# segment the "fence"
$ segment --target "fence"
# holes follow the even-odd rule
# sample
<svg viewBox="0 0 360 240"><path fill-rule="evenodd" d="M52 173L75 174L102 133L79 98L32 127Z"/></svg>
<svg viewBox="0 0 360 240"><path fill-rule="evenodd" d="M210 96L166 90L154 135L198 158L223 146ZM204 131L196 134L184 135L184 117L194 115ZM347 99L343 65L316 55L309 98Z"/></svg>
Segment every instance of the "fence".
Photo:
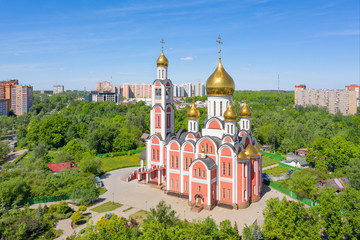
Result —
<svg viewBox="0 0 360 240"><path fill-rule="evenodd" d="M48 196L36 198L29 199L23 200L19 202L15 203L18 205L24 205L28 203L31 204L44 203L48 202L52 202L64 200L68 200L70 199L70 195L66 194L62 195L53 197L48 197Z"/></svg>
<svg viewBox="0 0 360 240"><path fill-rule="evenodd" d="M263 155L275 158L277 159L284 160L286 159L286 157L271 153L265 152L263 150L262 154L263 152Z"/></svg>
<svg viewBox="0 0 360 240"><path fill-rule="evenodd" d="M98 154L95 156L100 157L104 157L119 156L130 155L134 154L141 153L145 148L142 149L132 150L120 152L114 152L110 153Z"/></svg>
<svg viewBox="0 0 360 240"><path fill-rule="evenodd" d="M287 195L304 203L310 206L314 206L318 204L317 203L312 201L312 200L305 198L299 197L296 193L289 190L283 187L272 182L266 182L264 183L270 186Z"/></svg>
<svg viewBox="0 0 360 240"><path fill-rule="evenodd" d="M291 169L297 169L297 167L286 164L282 162L279 162L279 166L285 167Z"/></svg>

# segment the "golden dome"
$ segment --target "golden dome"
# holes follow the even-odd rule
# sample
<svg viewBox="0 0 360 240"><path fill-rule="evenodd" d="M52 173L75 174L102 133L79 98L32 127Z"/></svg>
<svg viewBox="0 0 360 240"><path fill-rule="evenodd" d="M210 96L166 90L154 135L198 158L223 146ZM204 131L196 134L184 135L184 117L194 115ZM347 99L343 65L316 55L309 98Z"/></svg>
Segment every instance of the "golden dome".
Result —
<svg viewBox="0 0 360 240"><path fill-rule="evenodd" d="M242 117L250 117L252 113L251 112L251 111L246 102L247 101L245 101L242 106L239 112L241 118Z"/></svg>
<svg viewBox="0 0 360 240"><path fill-rule="evenodd" d="M257 144L254 145L254 146L258 152L258 156L261 156L262 155L262 151L259 145Z"/></svg>
<svg viewBox="0 0 360 240"><path fill-rule="evenodd" d="M239 160L247 160L250 158L242 151L240 151L237 158Z"/></svg>
<svg viewBox="0 0 360 240"><path fill-rule="evenodd" d="M245 154L249 157L254 157L258 156L258 152L256 148L250 144L248 144L248 145L245 149Z"/></svg>
<svg viewBox="0 0 360 240"><path fill-rule="evenodd" d="M158 59L157 60L157 66L160 67L167 67L168 65L168 60L165 56L163 52L162 52Z"/></svg>
<svg viewBox="0 0 360 240"><path fill-rule="evenodd" d="M187 118L190 119L199 119L200 117L200 113L198 109L196 107L194 103L193 104L190 108L187 113Z"/></svg>
<svg viewBox="0 0 360 240"><path fill-rule="evenodd" d="M219 61L218 66L211 76L208 79L206 83L206 91L208 96L232 96L234 92L235 88L235 85L233 80L230 75L226 72L220 60Z"/></svg>
<svg viewBox="0 0 360 240"><path fill-rule="evenodd" d="M236 121L237 116L231 104L230 104L224 113L224 120L227 121Z"/></svg>

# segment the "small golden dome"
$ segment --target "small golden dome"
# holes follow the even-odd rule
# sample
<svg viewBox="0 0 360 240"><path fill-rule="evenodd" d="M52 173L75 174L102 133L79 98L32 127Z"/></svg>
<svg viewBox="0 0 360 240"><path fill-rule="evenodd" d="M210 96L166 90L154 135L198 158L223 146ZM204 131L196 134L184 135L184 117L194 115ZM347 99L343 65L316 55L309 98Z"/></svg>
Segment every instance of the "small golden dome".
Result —
<svg viewBox="0 0 360 240"><path fill-rule="evenodd" d="M239 112L241 118L242 117L250 117L252 113L251 112L251 111L246 102L247 101L245 101L242 106Z"/></svg>
<svg viewBox="0 0 360 240"><path fill-rule="evenodd" d="M162 52L158 59L157 60L157 66L160 67L167 67L168 65L168 60L165 56L163 52Z"/></svg>
<svg viewBox="0 0 360 240"><path fill-rule="evenodd" d="M258 152L256 148L253 145L249 144L248 145L245 149L245 154L249 157L254 157L258 156Z"/></svg>
<svg viewBox="0 0 360 240"><path fill-rule="evenodd" d="M233 80L230 75L226 72L220 60L219 61L218 66L211 76L208 79L206 83L206 91L208 96L232 96L234 92L235 88L235 85Z"/></svg>
<svg viewBox="0 0 360 240"><path fill-rule="evenodd" d="M254 146L258 152L258 156L261 156L262 155L262 151L259 145L257 144L254 145Z"/></svg>
<svg viewBox="0 0 360 240"><path fill-rule="evenodd" d="M237 116L231 104L230 104L224 113L224 120L227 121L236 121Z"/></svg>
<svg viewBox="0 0 360 240"><path fill-rule="evenodd" d="M244 153L246 152L240 151L237 158L239 160L247 160L250 158Z"/></svg>
<svg viewBox="0 0 360 240"><path fill-rule="evenodd" d="M190 108L187 113L187 118L190 119L199 119L200 117L200 113L198 109L196 107L194 103L193 104Z"/></svg>

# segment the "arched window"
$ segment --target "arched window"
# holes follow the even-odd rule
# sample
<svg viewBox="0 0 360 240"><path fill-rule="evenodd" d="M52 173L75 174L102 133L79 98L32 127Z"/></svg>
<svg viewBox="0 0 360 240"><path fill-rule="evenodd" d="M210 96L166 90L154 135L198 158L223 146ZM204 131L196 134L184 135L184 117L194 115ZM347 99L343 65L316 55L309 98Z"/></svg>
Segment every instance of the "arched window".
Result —
<svg viewBox="0 0 360 240"><path fill-rule="evenodd" d="M157 127L160 127L160 116L158 116L157 119Z"/></svg>
<svg viewBox="0 0 360 240"><path fill-rule="evenodd" d="M155 149L153 149L153 160L155 160Z"/></svg>
<svg viewBox="0 0 360 240"><path fill-rule="evenodd" d="M246 128L248 129L249 128L249 124L248 123L250 122L246 121Z"/></svg>
<svg viewBox="0 0 360 240"><path fill-rule="evenodd" d="M231 125L231 134L234 134L234 125Z"/></svg>
<svg viewBox="0 0 360 240"><path fill-rule="evenodd" d="M245 121L242 121L243 125L242 123L243 126L243 129L245 129Z"/></svg>
<svg viewBox="0 0 360 240"><path fill-rule="evenodd" d="M205 171L203 169L202 174L203 172L203 177L205 177Z"/></svg>
<svg viewBox="0 0 360 240"><path fill-rule="evenodd" d="M214 100L214 116L216 116L216 102Z"/></svg>
<svg viewBox="0 0 360 240"><path fill-rule="evenodd" d="M225 188L221 189L223 190L223 198L224 200L226 196L225 195Z"/></svg>
<svg viewBox="0 0 360 240"><path fill-rule="evenodd" d="M185 168L187 171L188 167L188 158L186 156L185 161Z"/></svg>
<svg viewBox="0 0 360 240"><path fill-rule="evenodd" d="M211 145L210 147L210 153L214 152L213 151L213 149Z"/></svg>
<svg viewBox="0 0 360 240"><path fill-rule="evenodd" d="M159 150L157 150L157 160L159 160Z"/></svg>
<svg viewBox="0 0 360 240"><path fill-rule="evenodd" d="M196 176L196 169L194 169L194 176Z"/></svg>
<svg viewBox="0 0 360 240"><path fill-rule="evenodd" d="M198 190L200 193L201 190L201 186L198 186Z"/></svg>
<svg viewBox="0 0 360 240"><path fill-rule="evenodd" d="M162 78L164 78L164 70L162 70Z"/></svg>
<svg viewBox="0 0 360 240"><path fill-rule="evenodd" d="M172 178L171 181L171 188L174 189L174 182Z"/></svg>
<svg viewBox="0 0 360 240"><path fill-rule="evenodd" d="M171 156L171 166L173 169L174 165L174 158L175 157Z"/></svg>
<svg viewBox="0 0 360 240"><path fill-rule="evenodd" d="M208 152L209 151L208 146L208 144L206 144L206 152Z"/></svg>
<svg viewBox="0 0 360 240"><path fill-rule="evenodd" d="M185 181L185 191L188 191L188 183L189 182Z"/></svg>
<svg viewBox="0 0 360 240"><path fill-rule="evenodd" d="M178 156L176 156L176 168L178 168Z"/></svg>
<svg viewBox="0 0 360 240"><path fill-rule="evenodd" d="M202 169L198 168L198 176L201 177L201 170Z"/></svg>
<svg viewBox="0 0 360 240"><path fill-rule="evenodd" d="M220 116L224 115L223 114L222 109L222 100L220 103Z"/></svg>
<svg viewBox="0 0 360 240"><path fill-rule="evenodd" d="M230 197L231 195L231 191L232 190L228 189L228 199L232 198Z"/></svg>
<svg viewBox="0 0 360 240"><path fill-rule="evenodd" d="M226 170L225 169L225 162L223 162L222 167L222 173L225 177Z"/></svg>
<svg viewBox="0 0 360 240"><path fill-rule="evenodd" d="M231 174L231 165L232 164L228 163L228 176L232 175Z"/></svg>
<svg viewBox="0 0 360 240"><path fill-rule="evenodd" d="M176 180L176 189L178 189L178 180Z"/></svg>

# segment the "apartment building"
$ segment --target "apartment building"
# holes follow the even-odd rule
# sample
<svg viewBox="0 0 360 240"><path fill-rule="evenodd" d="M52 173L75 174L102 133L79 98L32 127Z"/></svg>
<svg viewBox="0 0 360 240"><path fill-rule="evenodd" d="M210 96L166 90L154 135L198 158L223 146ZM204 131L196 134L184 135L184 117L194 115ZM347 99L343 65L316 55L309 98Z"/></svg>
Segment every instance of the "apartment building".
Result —
<svg viewBox="0 0 360 240"><path fill-rule="evenodd" d="M113 88L111 83L107 81L102 81L104 82L97 82L96 85L96 91L112 91Z"/></svg>
<svg viewBox="0 0 360 240"><path fill-rule="evenodd" d="M106 101L111 101L116 103L119 104L121 100L121 95L116 93L104 92L100 92L96 94L92 94L92 100L93 102Z"/></svg>
<svg viewBox="0 0 360 240"><path fill-rule="evenodd" d="M5 115L7 116L9 114L10 108L10 100L8 99L0 99L0 116Z"/></svg>
<svg viewBox="0 0 360 240"><path fill-rule="evenodd" d="M22 115L28 112L33 103L33 87L30 85L17 85L11 88L11 108L17 116Z"/></svg>
<svg viewBox="0 0 360 240"><path fill-rule="evenodd" d="M53 88L53 94L56 94L64 92L64 86L62 85L54 85Z"/></svg>
<svg viewBox="0 0 360 240"><path fill-rule="evenodd" d="M355 91L356 92L357 102L357 107L359 107L360 105L360 85L352 84L344 87L346 88L346 89L351 91Z"/></svg>
<svg viewBox="0 0 360 240"><path fill-rule="evenodd" d="M322 90L310 89L306 89L306 85L299 85L295 87L295 105L308 106L308 105L323 106L328 108L329 113L334 114L340 111L344 115L351 115L356 114L357 110L357 102L356 91L344 90L328 90L320 89Z"/></svg>

